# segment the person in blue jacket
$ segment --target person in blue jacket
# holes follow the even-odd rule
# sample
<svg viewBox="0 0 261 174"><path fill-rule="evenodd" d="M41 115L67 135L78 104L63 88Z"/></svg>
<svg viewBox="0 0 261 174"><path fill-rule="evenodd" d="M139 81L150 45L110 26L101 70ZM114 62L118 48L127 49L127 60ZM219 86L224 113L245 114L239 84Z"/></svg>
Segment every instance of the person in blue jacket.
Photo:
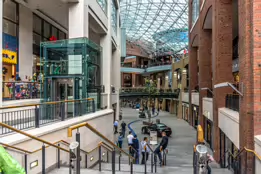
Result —
<svg viewBox="0 0 261 174"><path fill-rule="evenodd" d="M135 151L134 153L134 157L137 165L138 163L139 165L139 142L137 138L137 135L134 135L133 142L132 148L133 147Z"/></svg>

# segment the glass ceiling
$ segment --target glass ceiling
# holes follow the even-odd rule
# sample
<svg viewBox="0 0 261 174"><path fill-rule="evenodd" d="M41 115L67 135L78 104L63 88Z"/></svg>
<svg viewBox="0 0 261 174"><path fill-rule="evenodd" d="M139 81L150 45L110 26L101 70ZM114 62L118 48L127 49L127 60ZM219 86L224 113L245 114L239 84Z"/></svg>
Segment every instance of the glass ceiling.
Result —
<svg viewBox="0 0 261 174"><path fill-rule="evenodd" d="M144 49L149 53L162 52L172 51L177 54L187 48L188 42L188 0L120 0L121 18L121 27L126 29L127 36L127 40L142 47Z"/></svg>

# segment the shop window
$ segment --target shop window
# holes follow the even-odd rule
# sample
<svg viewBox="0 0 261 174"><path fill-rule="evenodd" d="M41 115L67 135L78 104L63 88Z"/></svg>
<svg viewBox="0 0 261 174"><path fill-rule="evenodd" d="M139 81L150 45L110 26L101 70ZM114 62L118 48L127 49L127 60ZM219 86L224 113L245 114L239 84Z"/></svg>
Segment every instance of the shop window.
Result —
<svg viewBox="0 0 261 174"><path fill-rule="evenodd" d="M14 22L17 22L17 15L16 11L17 12L16 10L17 4L14 2L10 0L5 0L4 2L3 13L3 17Z"/></svg>
<svg viewBox="0 0 261 174"><path fill-rule="evenodd" d="M41 34L42 30L42 22L41 18L37 17L39 16L33 15L33 31L39 34Z"/></svg>
<svg viewBox="0 0 261 174"><path fill-rule="evenodd" d="M17 36L16 31L17 31L16 24L5 19L3 19L3 32L12 36Z"/></svg>
<svg viewBox="0 0 261 174"><path fill-rule="evenodd" d="M45 38L49 38L50 36L50 26L51 26L48 22L44 21L44 31L43 35Z"/></svg>

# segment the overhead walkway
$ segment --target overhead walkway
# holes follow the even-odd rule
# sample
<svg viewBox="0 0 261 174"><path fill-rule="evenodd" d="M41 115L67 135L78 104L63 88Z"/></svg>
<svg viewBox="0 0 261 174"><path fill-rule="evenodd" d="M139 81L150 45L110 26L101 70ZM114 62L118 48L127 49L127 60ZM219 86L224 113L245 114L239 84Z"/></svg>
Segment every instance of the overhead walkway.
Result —
<svg viewBox="0 0 261 174"><path fill-rule="evenodd" d="M163 98L178 99L179 97L180 90L178 89L174 90L170 89L164 90L158 90L155 92L151 92L149 88L121 88L120 93L120 98L140 98L144 97L159 98Z"/></svg>

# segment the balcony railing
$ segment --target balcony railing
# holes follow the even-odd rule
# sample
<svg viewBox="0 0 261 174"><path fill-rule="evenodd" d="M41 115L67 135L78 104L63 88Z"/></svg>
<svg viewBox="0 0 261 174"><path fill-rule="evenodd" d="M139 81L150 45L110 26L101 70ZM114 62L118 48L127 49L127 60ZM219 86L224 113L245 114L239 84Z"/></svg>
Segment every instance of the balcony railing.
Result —
<svg viewBox="0 0 261 174"><path fill-rule="evenodd" d="M228 108L235 111L239 111L239 95L237 94L227 94L226 96L226 100L225 104L226 108Z"/></svg>
<svg viewBox="0 0 261 174"><path fill-rule="evenodd" d="M3 99L6 100L12 100L29 99L40 98L40 84L42 83L36 82L29 82L17 81L15 82L3 82L2 90L3 94Z"/></svg>

